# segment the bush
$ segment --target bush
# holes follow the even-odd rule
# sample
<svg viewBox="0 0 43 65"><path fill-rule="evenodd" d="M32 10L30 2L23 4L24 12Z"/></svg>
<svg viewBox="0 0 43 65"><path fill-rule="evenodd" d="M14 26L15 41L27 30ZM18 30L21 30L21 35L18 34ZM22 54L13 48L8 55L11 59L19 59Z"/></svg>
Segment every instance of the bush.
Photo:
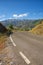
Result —
<svg viewBox="0 0 43 65"><path fill-rule="evenodd" d="M7 27L11 30L14 29L13 25L11 24Z"/></svg>

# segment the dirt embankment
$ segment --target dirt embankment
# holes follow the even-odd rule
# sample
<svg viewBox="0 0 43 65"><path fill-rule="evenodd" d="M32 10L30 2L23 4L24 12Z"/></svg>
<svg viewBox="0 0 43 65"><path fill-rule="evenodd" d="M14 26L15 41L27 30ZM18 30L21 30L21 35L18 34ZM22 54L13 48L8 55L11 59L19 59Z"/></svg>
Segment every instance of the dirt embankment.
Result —
<svg viewBox="0 0 43 65"><path fill-rule="evenodd" d="M5 47L5 43L7 39L7 36L2 34L0 34L0 51Z"/></svg>

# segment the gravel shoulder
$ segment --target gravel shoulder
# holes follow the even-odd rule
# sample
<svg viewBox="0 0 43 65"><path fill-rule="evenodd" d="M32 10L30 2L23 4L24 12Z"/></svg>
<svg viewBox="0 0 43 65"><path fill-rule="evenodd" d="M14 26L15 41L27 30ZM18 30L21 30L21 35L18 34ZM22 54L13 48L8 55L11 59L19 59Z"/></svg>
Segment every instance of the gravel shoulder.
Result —
<svg viewBox="0 0 43 65"><path fill-rule="evenodd" d="M26 64L19 54L18 51L18 49L13 46L9 38L8 38L6 42L5 43L5 48L1 51L0 52L0 65L26 65Z"/></svg>

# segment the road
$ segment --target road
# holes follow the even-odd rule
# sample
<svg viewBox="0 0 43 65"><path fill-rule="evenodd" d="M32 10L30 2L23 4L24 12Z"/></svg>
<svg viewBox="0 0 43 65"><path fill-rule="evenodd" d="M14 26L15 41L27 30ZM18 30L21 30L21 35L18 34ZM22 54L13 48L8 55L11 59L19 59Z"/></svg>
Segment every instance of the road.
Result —
<svg viewBox="0 0 43 65"><path fill-rule="evenodd" d="M43 36L35 35L28 32L19 32L19 31L18 32L14 32L11 36L13 41L14 41L12 42L14 47L16 48L18 52L21 57L25 61L26 65L29 64L29 65L43 65ZM21 53L23 53L26 58L23 58L23 55ZM29 60L27 61L27 64L25 60ZM15 46L14 45L15 44ZM26 58L28 58L26 59ZM24 64L25 65L25 64Z"/></svg>

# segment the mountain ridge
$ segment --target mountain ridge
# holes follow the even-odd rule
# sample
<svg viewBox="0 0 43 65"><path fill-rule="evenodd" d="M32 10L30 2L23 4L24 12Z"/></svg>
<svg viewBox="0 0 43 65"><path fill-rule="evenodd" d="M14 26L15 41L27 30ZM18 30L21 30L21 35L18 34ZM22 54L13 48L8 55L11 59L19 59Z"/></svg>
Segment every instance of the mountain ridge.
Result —
<svg viewBox="0 0 43 65"><path fill-rule="evenodd" d="M20 20L22 19L7 19L9 20L0 21L1 23L7 27L7 25L8 27L10 23L11 24L15 27L22 28L27 28L32 29L33 28L41 22L39 21L43 21L43 19L34 20L24 19Z"/></svg>

